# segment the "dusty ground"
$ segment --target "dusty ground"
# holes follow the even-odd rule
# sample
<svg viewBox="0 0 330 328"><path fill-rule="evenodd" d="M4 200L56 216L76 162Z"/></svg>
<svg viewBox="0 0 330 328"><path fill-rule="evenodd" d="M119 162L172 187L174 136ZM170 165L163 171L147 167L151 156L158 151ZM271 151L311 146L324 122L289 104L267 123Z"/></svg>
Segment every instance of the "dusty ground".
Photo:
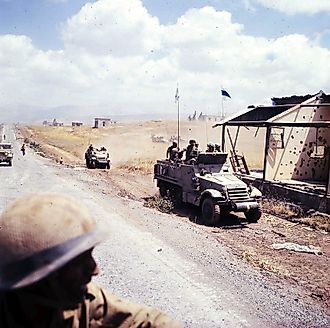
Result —
<svg viewBox="0 0 330 328"><path fill-rule="evenodd" d="M145 123L116 125L103 129L60 127L19 127L22 139L30 143L41 154L62 162L64 165L83 166L83 155L88 144L105 145L110 151L113 165L111 171L101 170L91 170L90 174L109 181L112 187L118 190L118 195L140 200L155 195L157 190L152 180L152 164L158 157L163 159L168 143L152 143L151 134L163 135L167 139L176 134L176 122L164 122L156 121ZM280 217L265 213L257 224L248 224L241 218L233 215L220 227L216 227L210 230L212 237L231 248L234 254L258 269L275 274L304 288L306 296L310 297L330 308L330 234L323 229L314 229L306 225L287 221L284 216ZM182 123L182 138L187 139L194 137L199 141L201 146L209 141L218 142L220 130L211 128L211 123ZM270 246L274 243L284 243L290 242L308 246L312 245L321 248L321 254L313 254L296 252L287 250L275 250ZM248 160L249 165L253 167L261 167L261 156L258 150L263 145L260 136L255 139L255 145L249 144L244 147L244 154ZM177 215L188 216L191 221L198 221L199 213L194 208L187 207L175 212ZM246 134L251 133L255 136L255 131L245 131ZM188 141L183 141L184 147Z"/></svg>

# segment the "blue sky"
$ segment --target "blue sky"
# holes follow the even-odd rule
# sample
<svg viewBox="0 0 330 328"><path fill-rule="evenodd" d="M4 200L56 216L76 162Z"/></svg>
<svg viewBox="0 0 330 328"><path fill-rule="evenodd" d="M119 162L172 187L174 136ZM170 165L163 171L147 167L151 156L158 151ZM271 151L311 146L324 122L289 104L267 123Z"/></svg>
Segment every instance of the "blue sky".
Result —
<svg viewBox="0 0 330 328"><path fill-rule="evenodd" d="M232 13L234 21L244 24L246 32L256 36L272 37L277 37L286 34L297 33L301 33L311 37L316 37L321 32L330 28L330 17L329 12L321 12L316 15L308 15L304 14L292 15L286 15L282 13L260 5L256 3L253 4L253 9L248 8L243 1L238 0L234 1L230 0L211 0L207 1L195 0L144 0L143 3L151 14L159 18L160 22L164 24L175 23L178 17L182 15L190 8L200 8L206 6L212 6L219 10L226 10ZM81 7L87 3L95 1L75 0L58 1L46 0L0 0L0 34L22 34L29 35L32 39L34 44L43 49L59 49L62 45L60 30L61 24L65 22L69 17L78 12ZM321 39L324 46L330 46L330 32Z"/></svg>
<svg viewBox="0 0 330 328"><path fill-rule="evenodd" d="M236 0L211 0L207 1L195 0L101 0L88 2L81 0L0 0L0 108L12 108L12 112L18 115L56 108L71 108L87 115L89 107L103 112L109 108L118 113L128 112L149 113L156 109L160 112L167 111L173 104L173 95L175 87L179 82L183 112L187 113L196 109L212 113L218 112L220 86L224 86L233 97L226 104L228 112L233 113L249 105L267 102L273 96L313 93L323 90L329 92L330 78L326 72L330 72L330 0ZM17 95L17 88L23 91Z"/></svg>

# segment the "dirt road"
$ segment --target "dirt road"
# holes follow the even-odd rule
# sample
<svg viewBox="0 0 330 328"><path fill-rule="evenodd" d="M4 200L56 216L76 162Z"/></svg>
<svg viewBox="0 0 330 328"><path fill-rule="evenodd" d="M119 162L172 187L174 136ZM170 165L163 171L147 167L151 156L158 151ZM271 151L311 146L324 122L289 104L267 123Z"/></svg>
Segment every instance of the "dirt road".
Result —
<svg viewBox="0 0 330 328"><path fill-rule="evenodd" d="M0 211L18 196L37 191L51 191L69 194L82 200L93 212L99 223L108 226L112 232L109 241L96 248L95 256L100 265L102 272L97 281L119 295L160 308L189 327L325 327L329 326L330 316L326 309L308 299L302 299L300 289L267 273L257 271L238 260L222 242L211 236L212 228L200 227L186 218L168 214L163 214L151 209L145 208L141 202L118 196L119 191L96 172L91 173L82 168L69 168L38 156L29 148L24 158L19 151L21 142L15 141L13 133L7 129L6 136L14 141L15 158L12 167L0 166Z"/></svg>

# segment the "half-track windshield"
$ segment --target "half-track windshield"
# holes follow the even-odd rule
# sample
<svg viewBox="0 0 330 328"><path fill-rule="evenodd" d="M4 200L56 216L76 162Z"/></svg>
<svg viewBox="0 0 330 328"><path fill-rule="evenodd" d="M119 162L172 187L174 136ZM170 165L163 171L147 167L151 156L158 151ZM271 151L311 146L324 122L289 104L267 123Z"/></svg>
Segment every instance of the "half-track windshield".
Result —
<svg viewBox="0 0 330 328"><path fill-rule="evenodd" d="M225 164L227 159L228 154L226 153L200 153L197 158L196 160L196 164L214 165L218 165Z"/></svg>
<svg viewBox="0 0 330 328"><path fill-rule="evenodd" d="M12 145L10 144L0 143L0 150L11 150L12 149Z"/></svg>

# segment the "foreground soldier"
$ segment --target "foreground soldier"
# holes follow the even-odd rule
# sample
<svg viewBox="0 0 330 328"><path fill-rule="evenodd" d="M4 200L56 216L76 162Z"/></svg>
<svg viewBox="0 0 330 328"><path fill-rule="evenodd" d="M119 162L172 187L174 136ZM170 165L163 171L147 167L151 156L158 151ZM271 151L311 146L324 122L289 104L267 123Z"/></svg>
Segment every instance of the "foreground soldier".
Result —
<svg viewBox="0 0 330 328"><path fill-rule="evenodd" d="M95 327L146 328L180 328L181 325L173 321L157 310L141 305L133 304L115 297L101 288L90 283L92 276L98 275L98 267L92 256L93 247L104 239L105 234L97 229L94 220L83 206L72 199L59 194L41 193L22 198L14 202L0 217L0 328L20 328L27 327L40 328L53 327L60 328L64 327L79 328Z"/></svg>

